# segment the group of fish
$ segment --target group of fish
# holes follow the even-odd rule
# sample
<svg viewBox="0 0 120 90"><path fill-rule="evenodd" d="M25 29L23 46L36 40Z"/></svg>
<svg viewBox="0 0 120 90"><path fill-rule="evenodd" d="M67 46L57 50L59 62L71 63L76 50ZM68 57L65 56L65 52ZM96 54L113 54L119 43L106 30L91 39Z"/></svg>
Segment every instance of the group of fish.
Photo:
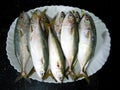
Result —
<svg viewBox="0 0 120 90"><path fill-rule="evenodd" d="M96 30L94 22L91 16L87 13L83 12L81 17L78 11L72 10L65 13L64 11L59 12L53 17L55 18L51 18L46 14L47 10L46 8L44 11L36 10L33 12L31 12L31 17L29 16L27 12L22 12L19 16L16 23L14 34L14 39L15 55L21 67L21 74L16 78L16 82L22 78L29 78L35 71L41 80L45 80L50 76L57 82L62 83L64 80L64 78L69 79L68 74L73 80L77 80L82 77L85 77L87 81L89 81L88 76L86 70L87 70L86 66L90 60L93 56L95 51L97 37L96 34ZM30 57L33 63L33 67L28 74L27 72L26 74L26 68L30 59ZM78 68L80 72L79 73L75 73L75 68L74 68L77 62L79 62L80 68Z"/></svg>

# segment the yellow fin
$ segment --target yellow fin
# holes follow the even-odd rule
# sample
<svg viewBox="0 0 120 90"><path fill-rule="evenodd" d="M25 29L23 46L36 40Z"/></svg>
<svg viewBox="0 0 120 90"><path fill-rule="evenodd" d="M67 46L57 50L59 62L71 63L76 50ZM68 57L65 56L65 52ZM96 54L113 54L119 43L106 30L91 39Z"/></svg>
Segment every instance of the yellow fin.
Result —
<svg viewBox="0 0 120 90"><path fill-rule="evenodd" d="M35 72L34 66L27 75L27 79L28 78Z"/></svg>
<svg viewBox="0 0 120 90"><path fill-rule="evenodd" d="M47 79L50 75L49 69L42 78L43 80Z"/></svg>
<svg viewBox="0 0 120 90"><path fill-rule="evenodd" d="M80 74L80 72L77 76L77 79L82 78L83 78L83 76L89 85L90 81L87 74L85 73Z"/></svg>
<svg viewBox="0 0 120 90"><path fill-rule="evenodd" d="M23 78L26 79L30 84L31 82L31 81L28 77L27 79L27 74L25 72L21 72L17 77L15 80L15 84L16 83Z"/></svg>

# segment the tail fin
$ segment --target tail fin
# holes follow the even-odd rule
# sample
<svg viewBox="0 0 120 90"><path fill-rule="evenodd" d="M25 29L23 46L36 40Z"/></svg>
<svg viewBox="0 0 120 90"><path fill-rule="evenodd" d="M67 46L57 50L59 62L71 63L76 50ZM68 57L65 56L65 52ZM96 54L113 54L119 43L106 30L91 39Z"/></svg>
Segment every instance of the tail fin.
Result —
<svg viewBox="0 0 120 90"><path fill-rule="evenodd" d="M25 72L21 72L17 77L15 80L15 84L16 83L23 78L25 78L28 82L32 82L27 78L27 74Z"/></svg>
<svg viewBox="0 0 120 90"><path fill-rule="evenodd" d="M83 76L89 85L90 81L86 72L82 72L77 75L77 80L79 78L83 78Z"/></svg>
<svg viewBox="0 0 120 90"><path fill-rule="evenodd" d="M49 70L47 70L45 74L42 78L44 81L46 79L51 75Z"/></svg>
<svg viewBox="0 0 120 90"><path fill-rule="evenodd" d="M77 77L74 71L73 72L74 69L69 67L69 65L66 70L66 76L70 75L70 76L72 80L76 80Z"/></svg>
<svg viewBox="0 0 120 90"><path fill-rule="evenodd" d="M27 75L27 79L28 78L35 72L34 66Z"/></svg>
<svg viewBox="0 0 120 90"><path fill-rule="evenodd" d="M28 74L24 71L21 72L17 77L15 81L15 83L19 81L19 80L23 78L26 79L30 84L31 82L32 81L28 78L35 72L34 67L33 67Z"/></svg>

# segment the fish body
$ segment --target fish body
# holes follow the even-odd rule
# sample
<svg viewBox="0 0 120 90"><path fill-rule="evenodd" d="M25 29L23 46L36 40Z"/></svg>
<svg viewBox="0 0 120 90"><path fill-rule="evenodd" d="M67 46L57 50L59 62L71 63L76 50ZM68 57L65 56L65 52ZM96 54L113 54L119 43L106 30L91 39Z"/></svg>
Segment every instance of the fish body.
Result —
<svg viewBox="0 0 120 90"><path fill-rule="evenodd" d="M33 13L31 19L31 25L29 37L30 41L29 39L30 49L31 55L34 67L36 72L40 78L41 79L42 79L46 72L48 68L49 60L48 48L48 44L44 33L39 23L39 16L35 13Z"/></svg>
<svg viewBox="0 0 120 90"><path fill-rule="evenodd" d="M30 56L30 55L28 47L28 33L26 32L29 32L30 24L30 18L26 12L22 12L18 18L16 24L14 35L14 42L15 52L15 56L16 56L21 68L21 74L19 78L20 80L22 77L26 77L26 72L25 69L26 71L26 66L29 60Z"/></svg>
<svg viewBox="0 0 120 90"><path fill-rule="evenodd" d="M54 78L56 79L56 81L61 83L62 82L64 78L65 66L65 60L62 49L58 40L54 34L52 30L51 31L49 27L49 35L48 39L49 49L49 53L50 67L52 73Z"/></svg>
<svg viewBox="0 0 120 90"><path fill-rule="evenodd" d="M59 12L57 15L57 16L54 22L54 29L57 37L60 42L60 36L62 25L62 23L65 17L65 13L63 12Z"/></svg>
<svg viewBox="0 0 120 90"><path fill-rule="evenodd" d="M77 54L78 50L78 46L79 38L78 29L75 17L74 16L71 11L70 13L69 11L69 14L68 12L64 19L62 24L61 35L61 44L64 54L69 66L69 71L72 71L73 65L76 59Z"/></svg>
<svg viewBox="0 0 120 90"><path fill-rule="evenodd" d="M80 73L85 75L86 73L86 67L85 69L86 65L94 54L95 50L97 37L96 36L96 29L92 18L89 14L85 13L84 14L79 25L79 44L78 53L77 57L78 55L78 60L80 64L81 70L81 72Z"/></svg>

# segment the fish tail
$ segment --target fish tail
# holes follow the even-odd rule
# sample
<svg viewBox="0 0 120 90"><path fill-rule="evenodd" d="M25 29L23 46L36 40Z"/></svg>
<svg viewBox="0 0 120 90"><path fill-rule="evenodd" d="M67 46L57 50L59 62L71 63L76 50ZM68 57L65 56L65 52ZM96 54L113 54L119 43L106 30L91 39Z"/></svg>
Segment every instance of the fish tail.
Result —
<svg viewBox="0 0 120 90"><path fill-rule="evenodd" d="M26 74L25 71L22 71L17 77L15 80L15 83L19 81L20 79L25 78L26 78Z"/></svg>
<svg viewBox="0 0 120 90"><path fill-rule="evenodd" d="M30 84L31 82L31 81L27 76L26 72L24 71L22 71L17 77L15 80L15 84L16 83L23 78L29 82Z"/></svg>
<svg viewBox="0 0 120 90"><path fill-rule="evenodd" d="M42 80L44 80L48 78L50 75L51 77L51 74L49 70L47 70L45 74L42 78Z"/></svg>
<svg viewBox="0 0 120 90"><path fill-rule="evenodd" d="M87 72L83 72L83 71L77 75L77 79L80 78L84 77L87 83L89 84L90 82L90 80L89 80Z"/></svg>
<svg viewBox="0 0 120 90"><path fill-rule="evenodd" d="M27 75L26 78L29 78L35 71L34 66Z"/></svg>
<svg viewBox="0 0 120 90"><path fill-rule="evenodd" d="M66 71L66 75L65 75L68 80L68 75L71 75L69 76L73 79L71 80L76 80L77 78L77 77L73 69L68 66L65 71Z"/></svg>
<svg viewBox="0 0 120 90"><path fill-rule="evenodd" d="M72 68L69 72L71 73L69 73L71 78L73 78L71 79L75 81L77 78L77 77L74 71L73 70Z"/></svg>

